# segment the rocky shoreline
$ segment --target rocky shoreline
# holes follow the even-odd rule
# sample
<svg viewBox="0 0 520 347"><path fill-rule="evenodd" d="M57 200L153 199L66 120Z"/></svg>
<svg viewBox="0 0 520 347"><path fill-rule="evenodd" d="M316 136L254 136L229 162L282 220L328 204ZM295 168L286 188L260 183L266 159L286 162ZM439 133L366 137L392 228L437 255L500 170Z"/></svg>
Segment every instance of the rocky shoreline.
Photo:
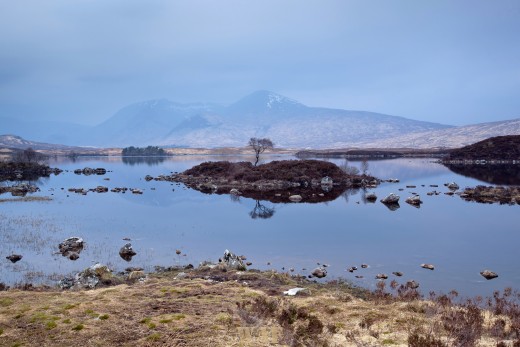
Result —
<svg viewBox="0 0 520 347"><path fill-rule="evenodd" d="M41 177L48 177L52 174L57 175L64 171L58 168L51 168L46 165L35 163L13 162L0 162L0 181L12 181L29 180L33 180L37 179Z"/></svg>
<svg viewBox="0 0 520 347"><path fill-rule="evenodd" d="M457 193L460 197L467 201L472 201L480 203L486 203L490 204L495 203L513 205L517 204L520 205L520 187L486 186L479 185L479 186L472 188L465 188L464 191Z"/></svg>
<svg viewBox="0 0 520 347"><path fill-rule="evenodd" d="M243 258L226 250L217 263L206 262L195 268L191 265L159 268L153 273L146 274L139 268L128 268L123 272L115 274L105 265L96 264L73 276L60 280L60 288L21 286L14 288L2 287L0 302L0 343L7 345L114 345L153 346L157 345L208 346L250 345L259 346L369 346L448 347L452 341L466 341L466 346L518 346L520 342L520 307L518 301L519 294L509 289L494 293L494 298L486 298L487 306L481 308L482 298L458 300L456 291L445 294L431 293L425 298L418 291L419 283L413 280L398 280L403 274L395 271L396 279L390 281L387 274L378 274L376 290L367 290L338 279L321 283L305 276L269 271L245 270ZM496 273L486 270L480 274L487 279L496 278ZM326 271L315 269L313 277L321 278ZM425 268L433 271L433 265L421 264Z"/></svg>

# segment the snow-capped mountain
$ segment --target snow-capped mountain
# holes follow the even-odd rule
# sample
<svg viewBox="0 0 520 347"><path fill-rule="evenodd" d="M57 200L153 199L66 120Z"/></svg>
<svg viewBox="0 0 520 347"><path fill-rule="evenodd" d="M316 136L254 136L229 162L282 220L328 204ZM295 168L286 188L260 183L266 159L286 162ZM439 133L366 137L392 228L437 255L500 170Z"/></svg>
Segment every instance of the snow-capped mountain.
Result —
<svg viewBox="0 0 520 347"><path fill-rule="evenodd" d="M315 148L352 146L361 140L386 138L413 132L447 128L450 126L433 123L423 122L392 116L369 112L308 107L296 101L269 91L258 91L247 96L235 103L220 110L219 121L184 133L173 131L159 141L159 145L174 145L202 147L244 146L250 137L270 137L278 147L299 148L311 147Z"/></svg>
<svg viewBox="0 0 520 347"><path fill-rule="evenodd" d="M420 121L394 116L364 111L353 111L307 106L299 102L269 91L257 91L228 106L203 103L182 104L163 99L136 103L123 108L104 122L94 127L84 127L67 124L17 122L1 120L0 133L13 133L36 141L60 143L79 146L118 147L151 145L213 148L230 146L237 147L245 146L251 137L269 137L277 147L298 148L390 147L459 147L491 136L520 134L520 120L516 120L460 127Z"/></svg>

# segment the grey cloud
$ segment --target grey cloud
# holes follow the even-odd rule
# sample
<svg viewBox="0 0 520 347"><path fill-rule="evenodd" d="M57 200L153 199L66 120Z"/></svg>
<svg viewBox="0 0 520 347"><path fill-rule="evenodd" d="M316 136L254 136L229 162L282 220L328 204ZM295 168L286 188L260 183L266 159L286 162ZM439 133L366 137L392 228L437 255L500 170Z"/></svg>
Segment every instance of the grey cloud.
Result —
<svg viewBox="0 0 520 347"><path fill-rule="evenodd" d="M106 119L119 108L136 101L163 97L178 101L207 101L229 103L257 89L271 89L310 105L369 110L438 122L464 124L473 122L518 117L520 81L520 45L516 44L520 31L520 4L516 1L450 1L422 2L407 0L383 1L244 1L234 0L212 1L56 1L3 2L0 16L0 111L16 117L43 117L83 121L95 123Z"/></svg>

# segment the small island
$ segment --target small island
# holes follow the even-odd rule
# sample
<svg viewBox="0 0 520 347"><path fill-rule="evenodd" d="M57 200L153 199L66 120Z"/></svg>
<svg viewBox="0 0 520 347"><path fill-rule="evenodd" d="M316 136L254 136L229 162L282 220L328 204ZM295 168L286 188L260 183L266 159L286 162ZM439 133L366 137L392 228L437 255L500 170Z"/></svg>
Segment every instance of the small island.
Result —
<svg viewBox="0 0 520 347"><path fill-rule="evenodd" d="M513 205L520 204L520 154L520 135L510 135L508 136L502 136L492 137L470 145L450 151L449 156L442 160L442 164L457 174L473 178L493 184L493 186L489 186L479 185L475 187L468 187L457 194L467 201L472 201L482 203L496 203Z"/></svg>
<svg viewBox="0 0 520 347"><path fill-rule="evenodd" d="M333 163L316 160L283 160L281 161L273 161L262 165L256 166L249 162L230 162L226 161L210 162L205 162L181 173L175 173L171 175L162 175L155 178L147 175L146 180L154 179L160 181L180 182L193 189L206 193L227 194L238 195L259 200L267 200L273 202L316 202L329 201L336 198L347 189L377 187L379 180L366 174L360 175L347 173Z"/></svg>
<svg viewBox="0 0 520 347"><path fill-rule="evenodd" d="M169 155L164 149L157 146L138 147L130 146L131 147L126 147L122 149L122 153L121 151L122 156L167 156Z"/></svg>
<svg viewBox="0 0 520 347"><path fill-rule="evenodd" d="M448 156L442 161L445 163L450 163L454 164L459 163L473 164L502 163L520 164L520 135L509 135L507 136L498 136L489 138L461 148L451 150Z"/></svg>
<svg viewBox="0 0 520 347"><path fill-rule="evenodd" d="M17 151L12 155L10 160L6 161L0 161L0 182L15 182L15 184L10 185L8 184L0 186L0 194L6 193L10 192L13 196L24 196L28 193L33 193L39 190L35 185L21 181L33 181L37 180L41 177L49 177L51 173L56 175L62 172L62 170L55 168L51 168L47 165L42 163L46 158L44 155L30 148L29 149Z"/></svg>

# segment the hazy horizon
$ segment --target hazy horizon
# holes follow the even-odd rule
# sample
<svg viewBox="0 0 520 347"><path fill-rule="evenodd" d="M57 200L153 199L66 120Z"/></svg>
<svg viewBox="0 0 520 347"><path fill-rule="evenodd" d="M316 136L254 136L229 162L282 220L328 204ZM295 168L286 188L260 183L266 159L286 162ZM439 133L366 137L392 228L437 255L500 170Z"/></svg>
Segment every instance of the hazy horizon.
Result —
<svg viewBox="0 0 520 347"><path fill-rule="evenodd" d="M257 90L270 90L310 106L368 111L451 125L461 125L520 118L520 90L520 2L512 0L493 1L438 1L428 3L402 0L388 1L258 1L133 1L69 1L45 1L3 2L0 13L0 116L25 120L52 120L91 125L99 124L127 105L147 100L164 98L176 102L209 102L228 105Z"/></svg>

